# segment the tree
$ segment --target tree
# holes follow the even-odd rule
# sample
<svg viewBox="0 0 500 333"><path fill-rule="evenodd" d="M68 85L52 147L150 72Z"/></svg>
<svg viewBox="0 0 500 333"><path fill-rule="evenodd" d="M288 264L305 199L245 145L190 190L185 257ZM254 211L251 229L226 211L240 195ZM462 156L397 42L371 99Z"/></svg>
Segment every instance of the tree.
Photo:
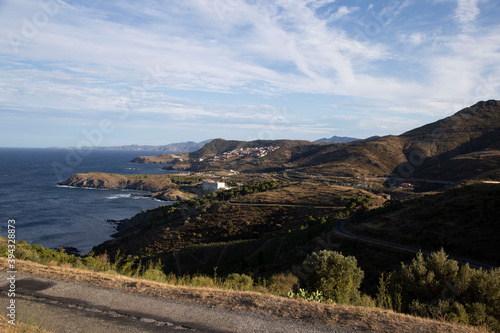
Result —
<svg viewBox="0 0 500 333"><path fill-rule="evenodd" d="M437 299L444 299L450 297L454 297L457 292L456 282L459 271L458 263L454 260L449 260L447 255L442 248L440 251L433 253L426 258L419 252L409 265L402 264L398 276L399 282L402 286L407 298L414 299L425 302L430 302Z"/></svg>
<svg viewBox="0 0 500 333"><path fill-rule="evenodd" d="M321 291L325 297L330 299L338 303L350 303L361 298L359 288L364 276L364 272L358 267L356 258L352 256L345 257L341 253L333 251L323 250L318 253L314 252L305 259L301 266L298 274L301 287L310 292Z"/></svg>
<svg viewBox="0 0 500 333"><path fill-rule="evenodd" d="M485 326L500 333L500 268L488 270L470 268L468 264L459 266L457 261L449 259L446 253L442 249L425 258L420 252L409 264L402 263L400 270L395 273L392 282L393 287L400 285L404 310L410 313L441 319L443 318L468 324Z"/></svg>
<svg viewBox="0 0 500 333"><path fill-rule="evenodd" d="M363 196L360 196L352 198L347 202L346 207L349 211L354 211L358 209L368 210L368 205L369 205L371 201L370 197Z"/></svg>

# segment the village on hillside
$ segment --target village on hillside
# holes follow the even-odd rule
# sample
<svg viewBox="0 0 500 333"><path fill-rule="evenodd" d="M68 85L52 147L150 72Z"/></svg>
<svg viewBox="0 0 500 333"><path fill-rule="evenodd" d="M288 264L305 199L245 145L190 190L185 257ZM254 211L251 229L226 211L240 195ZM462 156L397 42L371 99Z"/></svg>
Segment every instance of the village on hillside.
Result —
<svg viewBox="0 0 500 333"><path fill-rule="evenodd" d="M235 157L254 156L252 157L260 158L266 156L270 152L275 151L281 147L277 146L267 146L269 147L246 148L242 148L222 153L222 154L206 158L199 158L199 163L204 161L209 162L217 162Z"/></svg>

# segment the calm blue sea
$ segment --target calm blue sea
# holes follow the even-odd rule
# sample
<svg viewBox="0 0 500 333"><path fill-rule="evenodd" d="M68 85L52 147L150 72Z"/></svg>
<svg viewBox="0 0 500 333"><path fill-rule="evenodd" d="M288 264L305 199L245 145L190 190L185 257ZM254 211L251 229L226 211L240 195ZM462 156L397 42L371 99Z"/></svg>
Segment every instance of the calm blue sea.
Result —
<svg viewBox="0 0 500 333"><path fill-rule="evenodd" d="M0 224L1 236L7 237L7 220L16 219L16 238L50 248L75 247L84 254L90 251L92 247L110 239L116 227L105 219L118 220L131 217L143 210L166 204L149 198L131 197L131 193L141 193L136 191L102 190L61 187L57 185L60 181L65 180L73 174L93 171L124 174L158 174L166 172L161 170L162 165L129 164L130 160L139 155L157 155L159 152L135 151L112 151L94 150L84 157L72 150L57 149L0 148Z"/></svg>

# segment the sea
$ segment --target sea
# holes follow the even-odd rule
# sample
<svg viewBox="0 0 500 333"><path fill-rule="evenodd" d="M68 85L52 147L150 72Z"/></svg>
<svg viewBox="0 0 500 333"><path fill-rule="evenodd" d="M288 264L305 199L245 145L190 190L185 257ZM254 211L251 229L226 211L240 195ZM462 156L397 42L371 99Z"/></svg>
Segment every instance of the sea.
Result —
<svg viewBox="0 0 500 333"><path fill-rule="evenodd" d="M86 255L94 246L112 238L116 230L116 224L109 221L130 218L141 211L172 203L131 195L145 192L126 190L105 190L65 187L57 185L75 173L100 172L123 174L165 174L161 164L135 164L130 162L135 156L158 155L158 151L129 151L56 149L0 148L0 236L7 237L8 220L15 219L16 240L22 240L49 248L72 247Z"/></svg>

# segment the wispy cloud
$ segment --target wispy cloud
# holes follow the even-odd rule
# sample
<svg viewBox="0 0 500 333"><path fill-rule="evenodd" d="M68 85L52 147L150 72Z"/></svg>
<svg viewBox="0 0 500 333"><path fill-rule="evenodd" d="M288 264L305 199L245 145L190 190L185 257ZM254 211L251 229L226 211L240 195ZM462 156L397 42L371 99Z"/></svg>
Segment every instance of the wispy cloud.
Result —
<svg viewBox="0 0 500 333"><path fill-rule="evenodd" d="M337 100L367 107L375 106L378 122L392 124L379 134L429 120L453 113L451 106L463 102L497 97L500 92L498 83L500 56L500 24L496 22L485 24L482 20L481 0L436 0L432 2L407 1L376 3L363 8L344 1L273 0L260 2L239 0L163 2L112 1L87 3L70 0L47 0L42 3L53 6L48 10L34 0L4 2L0 10L0 60L0 105L20 113L58 114L62 119L69 114L91 119L126 110L135 123L125 119L122 126L138 126L137 117L150 117L160 122L180 123L189 120L200 130L202 123L241 126L243 132L263 126L284 108L297 117L288 124L289 136L306 134L297 123L311 124L326 112L342 112L327 107ZM349 124L363 136L367 131L367 126ZM347 108L357 120L362 108ZM489 16L500 8L489 1ZM325 129L333 130L340 127L326 124ZM312 131L318 127L307 125Z"/></svg>
<svg viewBox="0 0 500 333"><path fill-rule="evenodd" d="M462 24L467 25L473 22L480 13L478 6L479 0L457 0L457 8L455 12L455 17L458 22Z"/></svg>

